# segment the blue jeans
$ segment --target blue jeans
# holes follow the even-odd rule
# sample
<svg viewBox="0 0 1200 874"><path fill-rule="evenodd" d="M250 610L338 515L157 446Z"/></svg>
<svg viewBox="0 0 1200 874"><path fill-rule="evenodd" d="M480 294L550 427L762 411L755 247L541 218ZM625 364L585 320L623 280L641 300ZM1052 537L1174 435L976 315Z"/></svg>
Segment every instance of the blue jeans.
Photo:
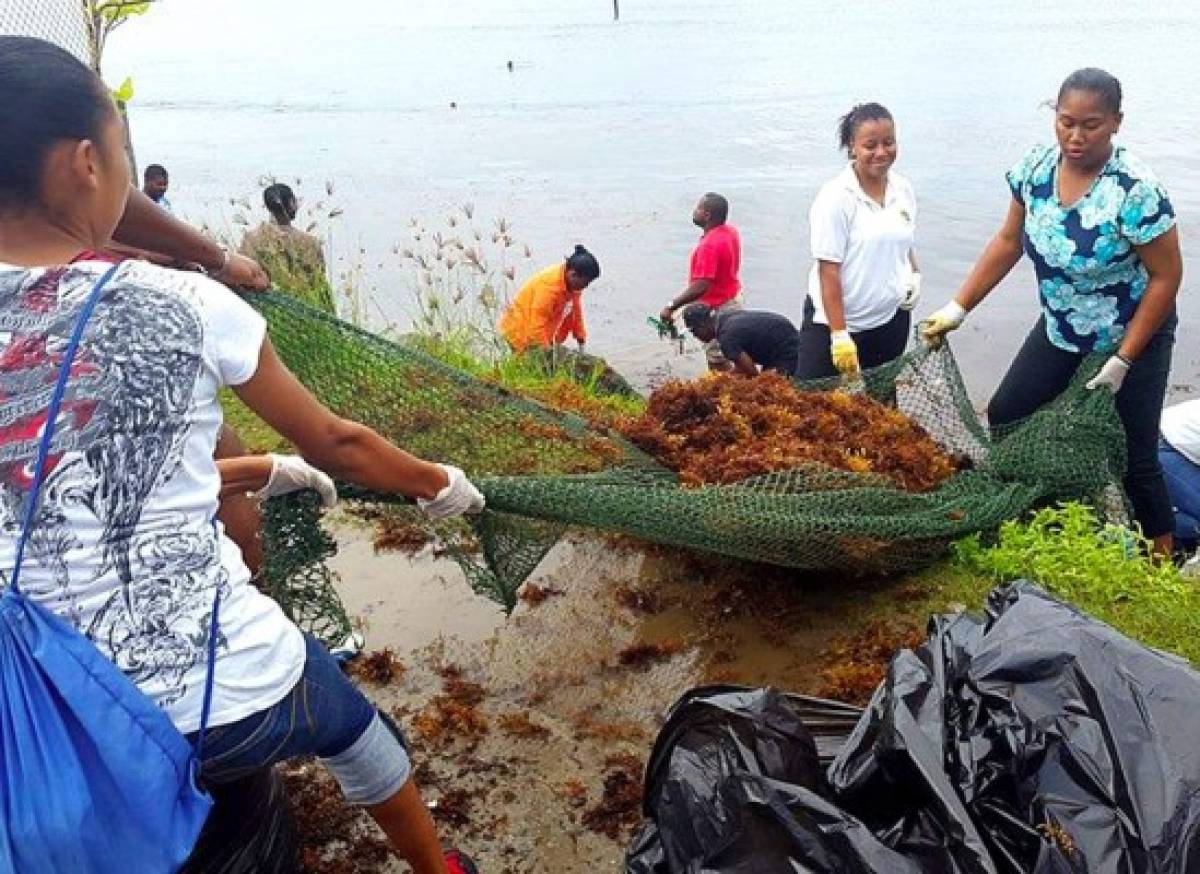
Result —
<svg viewBox="0 0 1200 874"><path fill-rule="evenodd" d="M1158 454L1164 473L1175 514L1174 538L1177 546L1189 549L1195 548L1200 540L1200 467L1181 454L1165 440L1160 440Z"/></svg>
<svg viewBox="0 0 1200 874"><path fill-rule="evenodd" d="M411 775L411 764L398 731L382 719L374 706L348 679L337 662L314 637L306 634L306 661L303 674L292 691L274 705L237 722L209 729L204 741L201 779L210 785L231 782L273 764L301 756L317 755L336 777L348 801L361 804L377 804L396 792ZM187 738L195 744L197 732Z"/></svg>

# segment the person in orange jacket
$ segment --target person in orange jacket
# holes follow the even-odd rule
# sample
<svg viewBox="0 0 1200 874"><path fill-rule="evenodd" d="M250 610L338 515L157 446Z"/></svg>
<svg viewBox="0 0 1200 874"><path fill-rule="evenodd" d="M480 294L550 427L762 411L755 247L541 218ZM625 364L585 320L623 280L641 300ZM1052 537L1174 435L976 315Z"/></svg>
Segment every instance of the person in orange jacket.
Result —
<svg viewBox="0 0 1200 874"><path fill-rule="evenodd" d="M600 267L596 258L583 245L577 245L565 262L543 269L528 280L504 312L499 323L499 330L515 351L522 353L532 348L549 349L565 342L568 336L574 336L582 353L587 337L582 305L582 291L600 275Z"/></svg>

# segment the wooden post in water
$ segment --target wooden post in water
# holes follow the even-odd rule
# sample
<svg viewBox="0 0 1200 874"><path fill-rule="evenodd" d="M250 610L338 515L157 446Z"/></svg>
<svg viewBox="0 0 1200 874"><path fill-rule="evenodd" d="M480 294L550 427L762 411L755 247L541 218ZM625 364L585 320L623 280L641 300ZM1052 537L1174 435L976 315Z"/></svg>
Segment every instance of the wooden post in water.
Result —
<svg viewBox="0 0 1200 874"><path fill-rule="evenodd" d="M614 20L615 21L619 20L620 13L619 6L619 0L613 0Z"/></svg>

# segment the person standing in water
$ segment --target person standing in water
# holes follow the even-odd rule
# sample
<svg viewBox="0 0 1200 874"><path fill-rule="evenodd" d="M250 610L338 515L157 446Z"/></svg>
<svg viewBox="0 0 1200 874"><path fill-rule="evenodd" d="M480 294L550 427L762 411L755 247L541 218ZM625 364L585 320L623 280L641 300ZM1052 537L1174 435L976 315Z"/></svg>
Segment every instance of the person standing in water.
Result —
<svg viewBox="0 0 1200 874"><path fill-rule="evenodd" d="M1061 84L1055 106L1055 146L1034 146L1006 175L1011 197L1006 218L951 301L921 324L922 337L933 344L958 327L1027 252L1036 272L1042 312L987 407L993 429L1025 418L1064 391L1080 365L1092 352L1110 356L1086 387L1112 391L1126 434L1128 462L1124 485L1144 535L1154 540L1156 551L1170 554L1174 516L1158 453L1159 427L1177 325L1175 302L1182 276L1182 261L1174 211L1164 188L1142 161L1113 141L1123 121L1120 81L1102 69L1086 68L1075 71Z"/></svg>
<svg viewBox="0 0 1200 874"><path fill-rule="evenodd" d="M689 267L689 284L682 293L671 298L659 315L664 322L671 321L676 311L693 302L706 303L717 315L741 309L741 295L742 287L739 277L741 254L741 242L738 230L728 223L729 204L726 198L717 193L709 192L702 196L693 211L692 222L704 231L691 256ZM720 344L714 339L705 344L706 357L709 368L714 371L728 369L730 364L721 352Z"/></svg>
<svg viewBox="0 0 1200 874"><path fill-rule="evenodd" d="M797 375L802 380L850 374L887 363L904 353L910 327L910 313L920 293L920 278L913 248L917 206L912 184L893 169L898 153L895 123L889 111L877 102L854 106L840 121L837 138L851 160L847 167L821 188L810 210L811 249L814 262L809 275Z"/></svg>

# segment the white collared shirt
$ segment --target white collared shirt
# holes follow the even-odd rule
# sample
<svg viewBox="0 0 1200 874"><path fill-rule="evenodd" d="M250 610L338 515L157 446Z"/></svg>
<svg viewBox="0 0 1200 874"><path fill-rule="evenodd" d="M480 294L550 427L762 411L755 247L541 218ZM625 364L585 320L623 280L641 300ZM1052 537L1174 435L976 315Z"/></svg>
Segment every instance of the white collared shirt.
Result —
<svg viewBox="0 0 1200 874"><path fill-rule="evenodd" d="M1200 400L1190 400L1164 409L1161 416L1161 435L1172 447L1194 464L1200 465Z"/></svg>
<svg viewBox="0 0 1200 874"><path fill-rule="evenodd" d="M810 210L811 249L814 262L810 273L808 291L815 309L814 322L828 324L821 297L817 260L840 263L843 301L847 329L853 333L883 326L895 316L911 271L909 255L913 245L917 209L915 195L908 180L893 170L889 170L883 206L864 193L851 164L821 188Z"/></svg>

